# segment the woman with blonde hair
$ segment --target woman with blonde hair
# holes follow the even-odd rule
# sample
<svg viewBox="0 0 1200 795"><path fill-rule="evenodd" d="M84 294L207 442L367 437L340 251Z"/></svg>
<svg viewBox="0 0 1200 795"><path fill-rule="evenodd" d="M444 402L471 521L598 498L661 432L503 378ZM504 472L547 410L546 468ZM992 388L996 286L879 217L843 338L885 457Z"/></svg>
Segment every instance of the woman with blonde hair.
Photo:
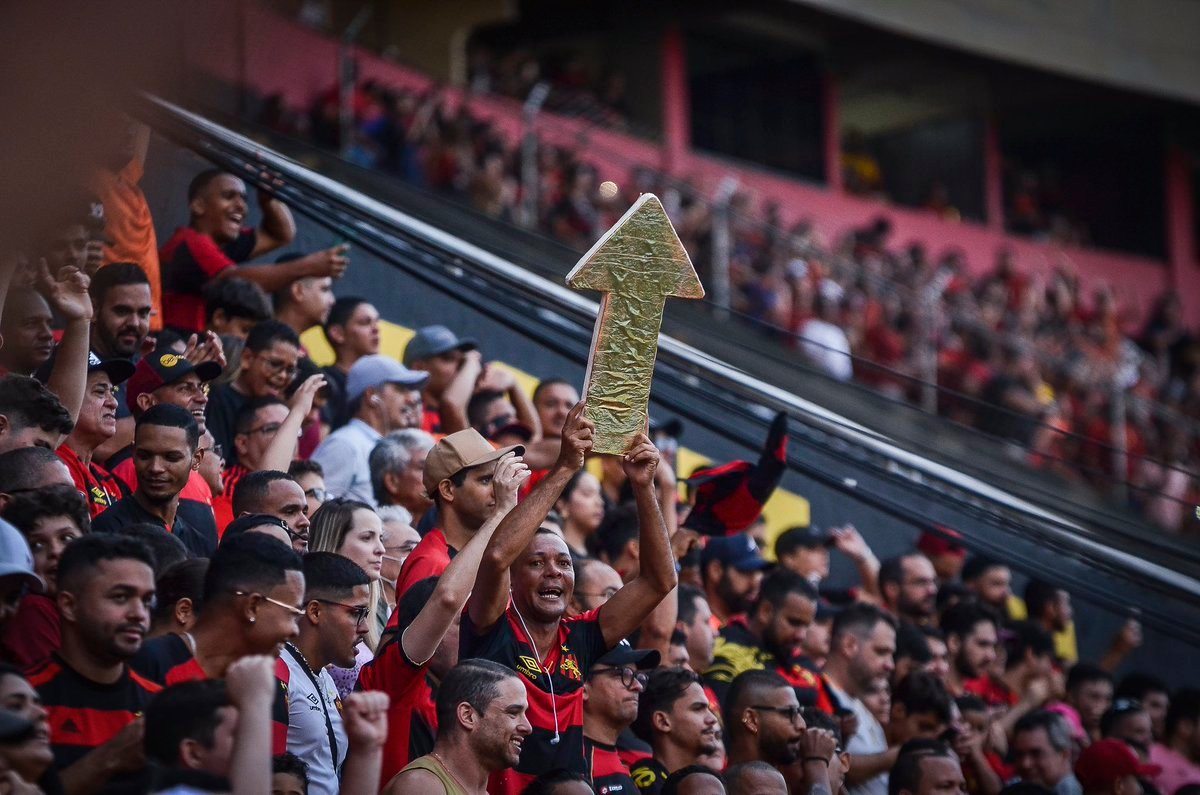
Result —
<svg viewBox="0 0 1200 795"><path fill-rule="evenodd" d="M370 603L375 607L365 620L368 631L365 644L359 648L354 669L342 669L331 666L330 671L341 697L345 698L353 689L362 665L372 659L388 616L388 609L381 582L385 551L383 540L383 524L373 508L359 501L338 498L326 501L312 516L309 532L309 551L333 552L347 558L361 567L371 580Z"/></svg>

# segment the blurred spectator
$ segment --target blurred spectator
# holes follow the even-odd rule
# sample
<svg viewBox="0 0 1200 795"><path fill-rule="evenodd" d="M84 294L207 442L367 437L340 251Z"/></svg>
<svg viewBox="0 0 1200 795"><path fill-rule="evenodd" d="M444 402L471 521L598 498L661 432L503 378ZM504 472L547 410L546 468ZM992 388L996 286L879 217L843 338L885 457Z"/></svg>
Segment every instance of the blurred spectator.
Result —
<svg viewBox="0 0 1200 795"><path fill-rule="evenodd" d="M343 296L336 300L323 327L324 334L335 355L335 363L323 369L329 385L329 398L322 413L323 421L335 430L348 422L350 417L347 411L346 380L352 365L362 357L379 353L380 339L379 312L363 298Z"/></svg>

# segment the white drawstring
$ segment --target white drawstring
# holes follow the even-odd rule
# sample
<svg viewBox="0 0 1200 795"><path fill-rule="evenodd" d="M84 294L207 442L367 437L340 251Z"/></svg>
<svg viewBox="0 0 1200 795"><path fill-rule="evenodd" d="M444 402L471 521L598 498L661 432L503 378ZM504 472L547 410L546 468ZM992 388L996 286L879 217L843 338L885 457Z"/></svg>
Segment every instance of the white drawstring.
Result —
<svg viewBox="0 0 1200 795"><path fill-rule="evenodd" d="M557 745L560 741L559 725L557 715L556 701L554 693L553 682L550 672L543 665L536 644L513 599L513 608L529 641L535 660L538 664L539 668L547 677L550 690L553 717L555 728L555 733L550 742L551 745Z"/></svg>

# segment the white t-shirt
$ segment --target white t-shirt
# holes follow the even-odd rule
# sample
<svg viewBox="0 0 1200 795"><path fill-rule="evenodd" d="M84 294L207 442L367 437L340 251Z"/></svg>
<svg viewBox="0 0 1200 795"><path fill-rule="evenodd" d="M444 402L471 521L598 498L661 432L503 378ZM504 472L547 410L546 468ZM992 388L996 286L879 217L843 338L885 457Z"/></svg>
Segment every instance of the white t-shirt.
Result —
<svg viewBox="0 0 1200 795"><path fill-rule="evenodd" d="M839 701L847 708L853 711L857 719L858 728L845 747L852 757L860 755L871 755L883 753L888 749L887 740L883 727L862 701L847 694L831 685L831 689ZM849 789L850 795L888 795L889 773L885 772Z"/></svg>
<svg viewBox="0 0 1200 795"><path fill-rule="evenodd" d="M340 788L340 772L346 756L348 742L341 714L341 705L334 682L327 671L322 670L314 681L307 668L288 647L280 654L291 672L288 687L289 720L286 749L300 758L308 765L309 795L338 795ZM336 755L331 747L331 733Z"/></svg>

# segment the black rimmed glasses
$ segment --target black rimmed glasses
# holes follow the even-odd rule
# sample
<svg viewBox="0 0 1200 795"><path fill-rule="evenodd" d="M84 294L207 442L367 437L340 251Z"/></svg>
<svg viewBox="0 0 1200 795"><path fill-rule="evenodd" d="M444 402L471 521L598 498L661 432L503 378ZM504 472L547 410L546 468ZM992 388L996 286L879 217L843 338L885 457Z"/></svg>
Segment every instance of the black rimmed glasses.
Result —
<svg viewBox="0 0 1200 795"><path fill-rule="evenodd" d="M357 625L363 625L370 614L370 608L367 606L361 606L349 605L335 601L317 598L314 601L321 603L340 607L346 610L355 621Z"/></svg>
<svg viewBox="0 0 1200 795"><path fill-rule="evenodd" d="M797 706L782 707L758 705L751 705L750 708L758 711L767 712L772 712L780 715L789 721L794 723L801 717L802 713L801 708Z"/></svg>
<svg viewBox="0 0 1200 795"><path fill-rule="evenodd" d="M592 673L598 675L618 676L623 686L627 689L632 689L635 682L645 687L648 682L648 674L626 666L621 667L599 670Z"/></svg>

